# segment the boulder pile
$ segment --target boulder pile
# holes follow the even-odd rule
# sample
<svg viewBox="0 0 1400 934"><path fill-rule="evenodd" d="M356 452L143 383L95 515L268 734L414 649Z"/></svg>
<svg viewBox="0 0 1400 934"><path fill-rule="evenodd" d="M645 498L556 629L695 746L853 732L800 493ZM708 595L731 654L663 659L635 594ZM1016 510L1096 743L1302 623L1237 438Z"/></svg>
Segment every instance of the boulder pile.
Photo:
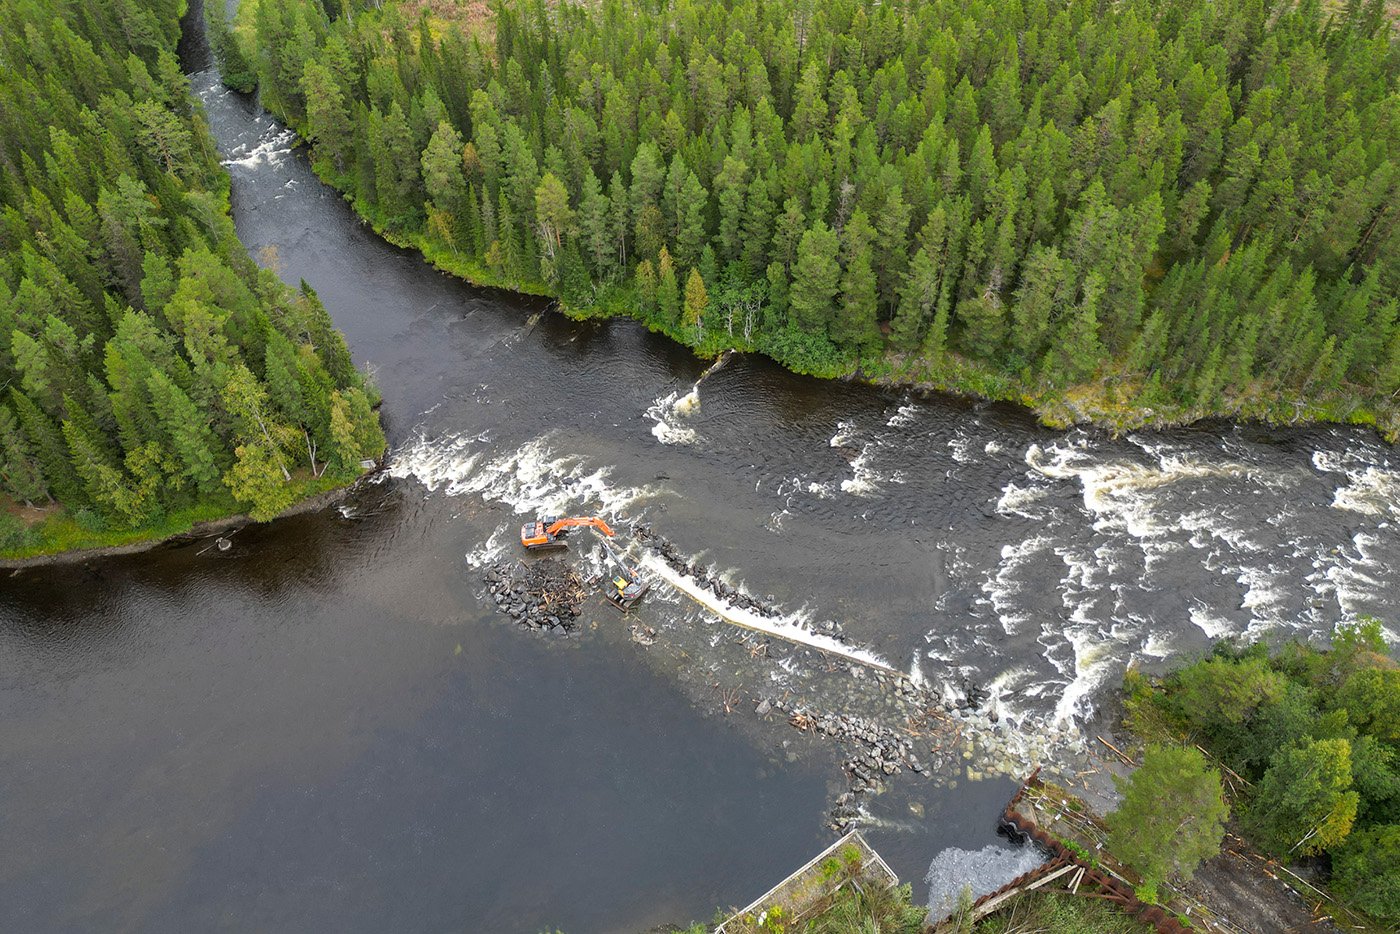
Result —
<svg viewBox="0 0 1400 934"><path fill-rule="evenodd" d="M489 567L484 576L488 591L498 610L506 614L523 629L572 631L577 627L583 601L587 594L583 581L575 571L556 559L547 558L527 564L521 561L499 562Z"/></svg>
<svg viewBox="0 0 1400 934"><path fill-rule="evenodd" d="M911 740L891 729L855 716L818 713L802 706L787 707L781 700L765 701L759 705L758 713L762 715L774 710L787 714L789 723L799 729L816 733L846 743L853 753L842 763L849 790L839 795L831 812L829 826L837 832L844 832L859 819L862 796L880 791L886 778L906 769L921 774L926 768L914 755Z"/></svg>

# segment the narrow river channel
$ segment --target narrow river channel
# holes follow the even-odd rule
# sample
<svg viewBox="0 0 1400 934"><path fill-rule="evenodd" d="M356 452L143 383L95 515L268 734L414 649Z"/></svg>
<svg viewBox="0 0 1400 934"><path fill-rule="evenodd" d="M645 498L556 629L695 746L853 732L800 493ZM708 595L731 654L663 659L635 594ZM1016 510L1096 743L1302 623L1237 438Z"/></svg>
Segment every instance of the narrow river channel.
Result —
<svg viewBox="0 0 1400 934"><path fill-rule="evenodd" d="M471 288L381 240L313 175L289 132L251 101L221 88L203 45L195 3L184 58L232 177L234 218L248 251L291 283L311 283L380 385L393 452L389 472L337 509L241 531L227 553L198 542L71 568L25 572L0 583L0 840L0 922L11 931L410 930L633 932L751 900L832 839L825 815L842 783L837 749L752 711L760 699L803 691L839 711L849 672L816 671L808 656L775 641L763 658L705 609L661 583L629 622L598 601L580 635L553 639L515 630L482 594L483 566L511 553L522 516L581 511L649 523L695 560L783 609L794 623L839 620L853 642L955 701L969 680L992 694L977 756L928 779L900 781L873 805L867 835L915 891L940 850L996 845L995 819L1017 776L1054 749L1072 749L1131 660L1157 669L1228 634L1319 635L1358 612L1398 620L1400 477L1392 450L1366 431L1213 425L1112 439L1097 431L1050 432L1016 409L797 378L758 358L736 357L696 384L707 363L630 322L573 324L538 303ZM658 631L650 647L628 636L633 621Z"/></svg>

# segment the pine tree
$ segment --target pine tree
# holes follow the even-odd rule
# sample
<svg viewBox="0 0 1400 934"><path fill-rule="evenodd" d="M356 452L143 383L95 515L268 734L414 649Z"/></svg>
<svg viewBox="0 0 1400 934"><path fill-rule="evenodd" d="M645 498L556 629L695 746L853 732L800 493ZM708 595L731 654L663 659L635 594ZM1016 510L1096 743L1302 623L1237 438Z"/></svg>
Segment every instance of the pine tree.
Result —
<svg viewBox="0 0 1400 934"><path fill-rule="evenodd" d="M988 290L959 302L955 311L955 317L962 329L960 343L970 356L984 360L994 360L1005 341L1007 328L1006 311L995 294Z"/></svg>
<svg viewBox="0 0 1400 934"><path fill-rule="evenodd" d="M1066 314L1060 326L1057 337L1046 356L1043 366L1044 375L1053 382L1077 382L1089 376L1096 368L1101 356L1101 346L1098 339L1098 307L1103 291L1102 279L1094 272L1084 282L1078 304Z"/></svg>
<svg viewBox="0 0 1400 934"><path fill-rule="evenodd" d="M837 261L838 243L835 233L819 219L815 225L804 233L797 250L797 257L793 269L789 305L796 327L811 334L826 335L834 314L834 301L837 294L841 270Z"/></svg>
<svg viewBox="0 0 1400 934"><path fill-rule="evenodd" d="M747 185L748 166L741 160L729 155L725 160L722 169L715 181L719 214L719 258L726 262L738 260L743 251L742 230L744 215L744 198Z"/></svg>
<svg viewBox="0 0 1400 934"><path fill-rule="evenodd" d="M466 184L463 167L462 155L465 144L460 134L448 121L440 121L437 126L421 156L421 165L424 187L428 196L436 206L445 211L459 212L466 197Z"/></svg>
<svg viewBox="0 0 1400 934"><path fill-rule="evenodd" d="M1010 336L1012 347L1026 362L1040 359L1045 349L1045 343L1060 309L1067 307L1073 299L1068 290L1072 283L1072 271L1062 262L1056 249L1040 247L1033 250L1027 260L1022 275L1022 281L1011 310L1012 326Z"/></svg>
<svg viewBox="0 0 1400 934"><path fill-rule="evenodd" d="M66 443L58 427L33 401L15 387L11 387L11 401L30 447L42 468L45 481L52 494L71 508L77 509L87 504L87 493L73 466Z"/></svg>
<svg viewBox="0 0 1400 934"><path fill-rule="evenodd" d="M107 520L127 525L135 525L145 518L143 504L128 484L119 467L113 464L100 437L89 420L77 417L80 413L75 409L72 417L61 424L74 472L82 480L87 499L100 510Z"/></svg>
<svg viewBox="0 0 1400 934"><path fill-rule="evenodd" d="M22 432L18 421L7 405L0 404L0 482L8 493L15 498L31 505L49 497L49 491L40 462L32 452L28 441Z"/></svg>
<svg viewBox="0 0 1400 934"><path fill-rule="evenodd" d="M609 218L609 202L602 190L600 182L590 167L585 173L577 218L579 236L594 274L603 277L610 277L616 269L616 246Z"/></svg>
<svg viewBox="0 0 1400 934"><path fill-rule="evenodd" d="M650 260L643 260L638 266L635 272L635 287L638 300L639 310L643 316L649 317L657 312L657 286L656 273Z"/></svg>
<svg viewBox="0 0 1400 934"><path fill-rule="evenodd" d="M660 251L658 265L656 294L658 311L662 322L667 325L673 325L678 322L680 310L680 298L674 264L668 250L663 246Z"/></svg>

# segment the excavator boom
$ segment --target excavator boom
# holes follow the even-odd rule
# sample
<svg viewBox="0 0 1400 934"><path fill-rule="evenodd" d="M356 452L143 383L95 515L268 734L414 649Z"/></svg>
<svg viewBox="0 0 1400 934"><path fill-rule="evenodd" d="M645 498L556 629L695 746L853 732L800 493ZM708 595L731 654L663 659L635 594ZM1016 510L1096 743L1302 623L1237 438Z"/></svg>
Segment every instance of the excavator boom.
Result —
<svg viewBox="0 0 1400 934"><path fill-rule="evenodd" d="M604 520L598 517L571 517L556 520L547 527L548 534L556 535L564 529L582 526L591 526L604 535L610 537L614 535L613 531Z"/></svg>
<svg viewBox="0 0 1400 934"><path fill-rule="evenodd" d="M565 518L547 518L524 524L521 529L521 544L529 550L545 550L568 547L565 537L572 528L590 526L606 537L612 537L615 533L604 520L598 517L569 517Z"/></svg>

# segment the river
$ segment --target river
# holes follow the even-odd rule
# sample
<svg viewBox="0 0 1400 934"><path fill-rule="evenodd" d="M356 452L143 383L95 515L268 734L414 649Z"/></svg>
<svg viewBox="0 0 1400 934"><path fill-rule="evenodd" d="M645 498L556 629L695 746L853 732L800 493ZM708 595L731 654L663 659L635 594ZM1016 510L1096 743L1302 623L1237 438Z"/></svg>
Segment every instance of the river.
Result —
<svg viewBox="0 0 1400 934"><path fill-rule="evenodd" d="M1113 439L1097 430L1048 431L1019 409L795 377L756 357L735 357L697 383L708 364L631 322L572 323L537 302L468 287L381 240L313 175L290 134L252 101L222 89L196 34L182 51L231 175L237 231L252 254L292 283L310 282L380 386L393 451L388 472L336 509L239 531L227 553L198 542L80 566L18 573L0 587L0 800L0 919L10 931L413 930L632 932L751 900L832 839L824 817L842 783L837 748L752 711L759 700L793 693L829 710L870 703L869 681L776 641L757 644L660 581L630 622L599 601L572 638L516 631L482 594L482 567L517 550L515 528L535 513L598 512L614 520L645 520L700 563L782 608L793 625L835 619L862 648L956 701L966 678L990 691L996 716L967 719L977 747L927 780L904 774L871 807L868 837L915 889L939 851L995 845L994 821L1018 774L1046 755L1069 754L1131 660L1156 671L1226 635L1317 636L1359 612L1396 620L1400 475L1391 449L1362 429L1277 429L1220 423ZM632 621L658 631L650 647L631 640ZM587 548L569 559L597 565Z"/></svg>

